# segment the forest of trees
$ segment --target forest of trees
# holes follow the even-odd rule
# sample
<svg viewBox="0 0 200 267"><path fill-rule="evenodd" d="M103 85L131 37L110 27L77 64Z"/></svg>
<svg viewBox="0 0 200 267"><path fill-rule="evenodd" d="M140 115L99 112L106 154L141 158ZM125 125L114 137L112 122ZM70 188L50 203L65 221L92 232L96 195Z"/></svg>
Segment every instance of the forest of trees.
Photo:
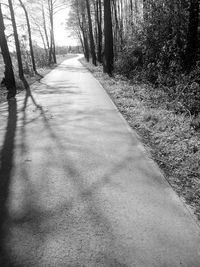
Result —
<svg viewBox="0 0 200 267"><path fill-rule="evenodd" d="M183 95L183 100L184 104L193 115L200 111L199 66L200 55L199 46L200 29L199 14L199 0L96 0L71 0L71 14L67 24L74 32L79 39L82 45L85 57L88 61L91 56L94 66L98 63L103 63L104 71L111 75L115 68L115 73L119 73L126 76L130 80L136 77L141 81L149 82L156 86L163 86L163 90L170 90L170 93L177 97L177 93ZM178 87L180 92L177 92L177 84L182 84Z"/></svg>
<svg viewBox="0 0 200 267"><path fill-rule="evenodd" d="M16 94L16 87L14 71L13 72L12 54L16 55L18 66L18 75L26 89L29 87L25 77L25 72L29 72L38 75L37 66L56 64L56 49L54 31L54 19L56 14L67 7L67 3L63 0L37 0L33 1L29 0L2 0L0 3L0 47L5 66L4 77L4 82L8 90L7 98L13 98ZM34 36L37 40L41 39L39 47L35 41L34 43L32 36ZM14 44L15 47L11 54L8 47Z"/></svg>
<svg viewBox="0 0 200 267"><path fill-rule="evenodd" d="M199 62L200 58L199 47L200 28L199 15L199 0L193 0L79 0L37 0L33 1L27 0L1 0L0 7L0 44L5 66L5 77L8 90L13 91L8 97L16 94L11 59L7 43L11 37L15 44L15 51L18 63L19 75L25 86L24 69L31 65L32 72L37 74L36 56L41 48L34 44L32 34L41 40L43 53L39 55L38 61L44 61L46 65L56 63L56 53L54 29L54 17L61 9L71 6L70 16L65 26L72 31L80 41L86 60L92 60L93 65L103 64L103 70L111 76L113 72L122 74L131 80L136 78L142 81L149 82L155 85L163 86L164 90L169 90L171 94L177 95L177 84L184 84L179 87L179 94L183 95L183 101L191 113L195 114L200 111L199 88Z"/></svg>

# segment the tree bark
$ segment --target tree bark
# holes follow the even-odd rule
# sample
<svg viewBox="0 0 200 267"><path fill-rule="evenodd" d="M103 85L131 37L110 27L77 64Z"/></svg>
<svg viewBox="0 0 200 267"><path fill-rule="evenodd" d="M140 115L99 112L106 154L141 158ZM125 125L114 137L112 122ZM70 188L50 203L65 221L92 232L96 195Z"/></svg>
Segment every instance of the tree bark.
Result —
<svg viewBox="0 0 200 267"><path fill-rule="evenodd" d="M86 4L88 17L89 30L90 44L91 53L92 57L92 61L93 65L97 66L95 65L97 65L96 62L96 57L95 46L93 33L92 22L90 9L90 5L89 0L86 0Z"/></svg>
<svg viewBox="0 0 200 267"><path fill-rule="evenodd" d="M89 62L89 48L87 35L84 31L83 33L83 37L85 52L85 57L88 62Z"/></svg>
<svg viewBox="0 0 200 267"><path fill-rule="evenodd" d="M24 76L23 66L22 61L21 53L19 39L18 40L18 35L16 23L14 12L12 1L13 0L8 0L9 6L11 17L12 23L14 34L15 44L16 48L17 60L18 62L19 76L22 81L26 90L27 88L28 90L29 86Z"/></svg>
<svg viewBox="0 0 200 267"><path fill-rule="evenodd" d="M49 57L50 61L51 62L53 58L53 63L55 64L57 63L56 56L55 44L54 29L54 23L53 12L54 14L53 9L53 2L52 0L48 0L49 17L50 21L50 53Z"/></svg>
<svg viewBox="0 0 200 267"><path fill-rule="evenodd" d="M104 72L110 74L108 75L112 75L114 59L113 44L113 38L112 23L111 8L111 4L110 0L104 0L104 34L105 38L104 51L104 55L103 66Z"/></svg>
<svg viewBox="0 0 200 267"><path fill-rule="evenodd" d="M199 1L197 0L191 0L190 3L189 14L189 18L188 35L187 46L185 58L185 67L187 71L190 71L193 66L195 65L197 56L198 44L198 33L199 13Z"/></svg>
<svg viewBox="0 0 200 267"><path fill-rule="evenodd" d="M9 51L5 34L5 28L4 24L2 11L1 8L1 3L0 6L0 45L3 58L5 66L5 84L8 91L7 98L8 99L12 98L16 96L16 87L12 63Z"/></svg>
<svg viewBox="0 0 200 267"><path fill-rule="evenodd" d="M89 46L88 37L88 33L86 27L86 20L84 12L82 14L82 23L81 28L83 36L85 51L85 56L87 61L89 62L90 55L89 54Z"/></svg>
<svg viewBox="0 0 200 267"><path fill-rule="evenodd" d="M82 34L82 39L83 39L82 41L83 45L84 55L87 61L89 62L89 48L87 35L86 26L85 12L83 10L79 10L80 6L79 8L78 0L76 3L77 5L77 9L76 9L78 20L78 24Z"/></svg>
<svg viewBox="0 0 200 267"><path fill-rule="evenodd" d="M97 46L98 50L97 54L97 58L100 63L102 62L102 11L101 0L97 0L97 15L96 13L97 18L97 22L98 36L98 42Z"/></svg>

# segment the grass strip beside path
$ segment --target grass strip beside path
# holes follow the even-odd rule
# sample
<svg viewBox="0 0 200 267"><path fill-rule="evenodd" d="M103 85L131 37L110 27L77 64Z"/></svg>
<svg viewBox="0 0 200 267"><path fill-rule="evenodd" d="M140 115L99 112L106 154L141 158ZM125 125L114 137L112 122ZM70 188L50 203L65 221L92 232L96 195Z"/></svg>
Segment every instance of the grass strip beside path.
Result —
<svg viewBox="0 0 200 267"><path fill-rule="evenodd" d="M200 132L194 130L191 126L191 115L186 111L181 114L177 114L175 110L169 108L169 99L167 94L161 89L156 89L144 84L133 84L122 76L116 75L112 78L103 73L101 66L95 67L81 58L82 64L86 66L99 81L108 93L119 110L132 128L140 135L145 146L164 173L166 178L173 188L178 194L192 209L198 220L200 220Z"/></svg>

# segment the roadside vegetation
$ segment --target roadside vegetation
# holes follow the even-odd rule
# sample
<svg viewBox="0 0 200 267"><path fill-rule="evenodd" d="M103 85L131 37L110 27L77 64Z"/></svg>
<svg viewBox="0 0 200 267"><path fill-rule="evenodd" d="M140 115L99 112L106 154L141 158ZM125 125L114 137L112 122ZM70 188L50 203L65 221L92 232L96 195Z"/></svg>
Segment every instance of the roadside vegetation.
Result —
<svg viewBox="0 0 200 267"><path fill-rule="evenodd" d="M79 38L82 44L85 57L85 64L100 81L111 96L117 106L131 126L138 132L149 149L152 156L163 170L168 181L176 191L193 209L200 220L200 75L200 4L198 0L160 0L156 1L150 0L107 0L106 6L111 6L105 10L105 1L97 0L91 0L90 12L87 12L87 1L70 0L72 10L68 25ZM91 19L93 23L93 30L88 31ZM95 42L90 45L91 37ZM108 40L112 46L107 44ZM112 27L107 27L109 23Z"/></svg>
<svg viewBox="0 0 200 267"><path fill-rule="evenodd" d="M190 206L200 221L200 132L192 124L193 116L189 115L187 110L181 112L177 112L176 108L178 101L172 104L172 97L167 93L163 92L163 89L158 87L156 88L148 84L134 82L121 75L117 74L111 77L104 73L101 65L95 67L83 59L81 61L92 73L100 82L109 94L119 110L123 115L131 127L136 130L141 137L146 148L163 171L166 178L173 188L184 201Z"/></svg>

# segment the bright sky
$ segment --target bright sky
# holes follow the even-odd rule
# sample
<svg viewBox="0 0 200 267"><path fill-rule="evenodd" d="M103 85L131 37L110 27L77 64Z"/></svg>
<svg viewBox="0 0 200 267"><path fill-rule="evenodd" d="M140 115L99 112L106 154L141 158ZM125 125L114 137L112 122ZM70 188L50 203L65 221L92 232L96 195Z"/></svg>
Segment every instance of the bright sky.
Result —
<svg viewBox="0 0 200 267"><path fill-rule="evenodd" d="M66 24L65 22L68 17L69 9L65 9L56 14L55 17L54 23L55 27L55 37L56 45L63 46L67 46L72 45L70 46L77 45L78 41L74 38L72 37L70 32L67 32L65 24Z"/></svg>

